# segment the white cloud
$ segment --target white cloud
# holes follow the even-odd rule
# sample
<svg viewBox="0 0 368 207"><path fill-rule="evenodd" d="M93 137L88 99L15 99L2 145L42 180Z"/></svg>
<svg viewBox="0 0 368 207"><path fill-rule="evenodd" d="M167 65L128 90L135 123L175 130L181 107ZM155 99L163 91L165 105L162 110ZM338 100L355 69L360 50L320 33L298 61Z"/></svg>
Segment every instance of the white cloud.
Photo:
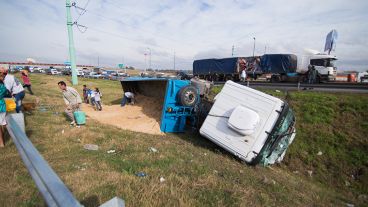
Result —
<svg viewBox="0 0 368 207"><path fill-rule="evenodd" d="M353 69L362 70L368 69L368 27L367 23L368 14L365 10L368 6L368 2L364 0L357 0L353 3L345 0L313 0L303 1L281 0L277 1L269 0L229 0L225 1L205 0L198 0L178 1L172 0L158 1L128 0L124 1L112 0L90 0L85 14L79 18L78 23L87 26L88 30L82 34L74 26L74 38L78 64L96 64L99 56L101 65L115 66L124 59L126 65L133 65L141 68L145 66L144 54L149 46L152 52L152 67L157 68L173 68L173 53L176 51L177 69L191 69L193 60L197 58L227 57L231 56L231 46L235 46L236 56L252 56L253 44L253 37L256 37L256 54L260 55L264 53L265 45L268 53L297 53L306 48L319 50L323 49L326 34L332 29L336 29L340 33L335 53L339 59L338 68L349 70ZM0 11L0 58L6 60L23 60L27 57L33 57L39 61L50 62L63 62L68 59L68 43L66 25L65 1L55 0L31 0L27 1L13 0L3 2ZM88 0L78 0L76 6L83 7ZM75 20L78 14L73 7L72 14Z"/></svg>

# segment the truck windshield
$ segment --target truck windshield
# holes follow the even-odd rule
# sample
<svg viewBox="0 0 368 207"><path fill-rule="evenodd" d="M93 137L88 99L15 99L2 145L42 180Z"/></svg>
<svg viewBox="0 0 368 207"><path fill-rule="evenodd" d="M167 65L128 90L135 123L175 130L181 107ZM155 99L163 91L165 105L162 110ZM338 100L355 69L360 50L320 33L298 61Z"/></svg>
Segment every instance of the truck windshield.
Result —
<svg viewBox="0 0 368 207"><path fill-rule="evenodd" d="M311 61L310 59L310 64L316 66L332 67L334 67L333 61L334 63L335 59L312 59Z"/></svg>
<svg viewBox="0 0 368 207"><path fill-rule="evenodd" d="M279 118L276 123L265 144L255 160L255 164L259 163L265 166L269 164L272 164L276 162L278 158L282 156L282 155L288 147L292 140L293 134L295 134L295 117L293 111L289 108L287 104L285 104Z"/></svg>

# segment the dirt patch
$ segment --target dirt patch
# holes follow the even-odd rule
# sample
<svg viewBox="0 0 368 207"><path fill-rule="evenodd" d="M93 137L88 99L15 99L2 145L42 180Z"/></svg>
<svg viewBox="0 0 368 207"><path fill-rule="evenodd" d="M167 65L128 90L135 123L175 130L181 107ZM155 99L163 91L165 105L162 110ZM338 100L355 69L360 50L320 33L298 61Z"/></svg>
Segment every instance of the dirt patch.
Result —
<svg viewBox="0 0 368 207"><path fill-rule="evenodd" d="M119 105L113 105L109 106L105 105L102 105L102 111L96 111L92 106L87 104L83 104L82 109L86 114L89 117L102 123L111 125L116 126L123 129L151 134L157 134L161 135L165 134L160 131L160 123L162 108L162 102L154 98L139 96L136 101L136 105L127 105L123 107Z"/></svg>

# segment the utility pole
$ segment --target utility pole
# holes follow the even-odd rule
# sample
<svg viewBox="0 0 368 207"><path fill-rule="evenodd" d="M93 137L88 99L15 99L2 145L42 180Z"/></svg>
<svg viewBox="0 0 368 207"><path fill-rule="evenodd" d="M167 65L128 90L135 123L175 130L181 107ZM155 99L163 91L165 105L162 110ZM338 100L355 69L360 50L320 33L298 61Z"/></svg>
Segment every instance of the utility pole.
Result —
<svg viewBox="0 0 368 207"><path fill-rule="evenodd" d="M150 48L146 48L149 50L149 69L152 69L151 64L151 54L152 56L151 49Z"/></svg>
<svg viewBox="0 0 368 207"><path fill-rule="evenodd" d="M232 47L232 58L234 55L234 44Z"/></svg>
<svg viewBox="0 0 368 207"><path fill-rule="evenodd" d="M145 73L147 69L147 58L146 60L147 53L144 53L145 59Z"/></svg>
<svg viewBox="0 0 368 207"><path fill-rule="evenodd" d="M253 53L253 57L254 57L255 49L255 43L256 39L257 38L253 37L254 41Z"/></svg>
<svg viewBox="0 0 368 207"><path fill-rule="evenodd" d="M174 70L176 70L176 54L174 49Z"/></svg>
<svg viewBox="0 0 368 207"><path fill-rule="evenodd" d="M264 55L265 53L266 55L266 50L267 46L265 45Z"/></svg>
<svg viewBox="0 0 368 207"><path fill-rule="evenodd" d="M67 26L69 42L69 58L71 63L72 79L72 84L74 85L78 85L77 71L76 66L76 60L74 44L73 35L73 30L72 28L73 24L71 16L71 10L70 12L71 6L70 0L66 0L67 21Z"/></svg>
<svg viewBox="0 0 368 207"><path fill-rule="evenodd" d="M99 57L98 55L97 61L98 69L99 67Z"/></svg>

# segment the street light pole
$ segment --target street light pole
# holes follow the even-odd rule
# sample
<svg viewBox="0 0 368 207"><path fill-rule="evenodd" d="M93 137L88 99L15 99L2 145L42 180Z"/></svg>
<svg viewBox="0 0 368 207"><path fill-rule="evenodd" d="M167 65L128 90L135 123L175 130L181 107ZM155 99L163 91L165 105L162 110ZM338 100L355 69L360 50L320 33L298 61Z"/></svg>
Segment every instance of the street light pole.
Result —
<svg viewBox="0 0 368 207"><path fill-rule="evenodd" d="M149 69L153 69L151 67L151 54L152 56L151 49L150 48L146 48L149 50Z"/></svg>
<svg viewBox="0 0 368 207"><path fill-rule="evenodd" d="M255 45L256 39L257 38L253 37L254 41L253 53L253 57L254 57L255 49Z"/></svg>
<svg viewBox="0 0 368 207"><path fill-rule="evenodd" d="M174 49L174 70L176 70L176 53Z"/></svg>
<svg viewBox="0 0 368 207"><path fill-rule="evenodd" d="M144 53L145 59L145 73L147 69L147 60L146 59L147 53Z"/></svg>

